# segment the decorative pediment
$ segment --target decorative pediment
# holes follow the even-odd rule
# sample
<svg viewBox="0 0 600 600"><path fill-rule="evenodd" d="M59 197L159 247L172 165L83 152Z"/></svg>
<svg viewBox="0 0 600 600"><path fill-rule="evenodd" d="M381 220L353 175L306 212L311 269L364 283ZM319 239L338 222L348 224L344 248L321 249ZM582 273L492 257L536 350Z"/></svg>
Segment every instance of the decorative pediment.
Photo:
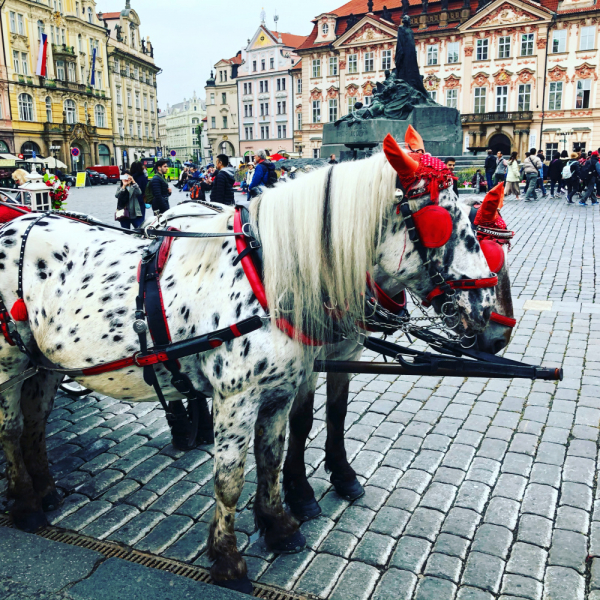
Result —
<svg viewBox="0 0 600 600"><path fill-rule="evenodd" d="M598 80L598 76L596 72L596 67L585 62L580 66L575 68L575 74L573 79L587 79L592 78L596 81Z"/></svg>
<svg viewBox="0 0 600 600"><path fill-rule="evenodd" d="M461 78L453 74L452 74L445 78L444 79L444 86L443 84L444 89L454 89L462 87L461 86L460 79Z"/></svg>
<svg viewBox="0 0 600 600"><path fill-rule="evenodd" d="M368 96L372 95L373 91L376 87L376 82L371 81L367 81L360 87L362 87L364 94Z"/></svg>
<svg viewBox="0 0 600 600"><path fill-rule="evenodd" d="M389 39L389 35L387 34L379 28L367 23L358 31L349 38L346 42L346 44L366 44L378 40Z"/></svg>
<svg viewBox="0 0 600 600"><path fill-rule="evenodd" d="M346 92L347 96L353 97L357 95L359 87L356 84L352 83L348 85L347 84L346 88Z"/></svg>
<svg viewBox="0 0 600 600"><path fill-rule="evenodd" d="M429 92L432 91L437 90L439 86L440 80L436 75L431 74L425 77L423 81L425 89Z"/></svg>
<svg viewBox="0 0 600 600"><path fill-rule="evenodd" d="M265 48L269 46L273 46L277 44L277 41L270 32L269 32L261 25L258 30L255 34L250 43L247 49L250 50Z"/></svg>
<svg viewBox="0 0 600 600"><path fill-rule="evenodd" d="M494 85L506 85L510 84L511 80L512 72L508 71L503 68L501 68L498 72L493 75L494 79Z"/></svg>
<svg viewBox="0 0 600 600"><path fill-rule="evenodd" d="M323 98L322 92L323 91L318 88L314 88L310 93L311 95L311 99L314 100L322 100Z"/></svg>
<svg viewBox="0 0 600 600"><path fill-rule="evenodd" d="M327 89L327 98L329 99L333 99L338 97L339 93L339 88L335 86L332 86Z"/></svg>
<svg viewBox="0 0 600 600"><path fill-rule="evenodd" d="M568 77L567 76L567 69L558 65L548 70L548 79L551 81L567 81Z"/></svg>
<svg viewBox="0 0 600 600"><path fill-rule="evenodd" d="M540 6L539 10L528 4L522 3L518 0L512 0L510 3L505 0L498 0L491 3L472 17L459 28L462 30L484 28L493 28L503 26L513 26L530 22L550 21L551 15L547 10Z"/></svg>
<svg viewBox="0 0 600 600"><path fill-rule="evenodd" d="M481 87L490 85L489 74L484 72L480 72L473 76L473 80L471 86L472 87Z"/></svg>
<svg viewBox="0 0 600 600"><path fill-rule="evenodd" d="M336 49L344 46L367 45L370 43L376 43L385 41L396 40L398 27L396 25L383 23L367 15L347 31L335 41L333 45Z"/></svg>
<svg viewBox="0 0 600 600"><path fill-rule="evenodd" d="M519 83L535 83L535 72L529 68L525 68L517 72L517 79Z"/></svg>

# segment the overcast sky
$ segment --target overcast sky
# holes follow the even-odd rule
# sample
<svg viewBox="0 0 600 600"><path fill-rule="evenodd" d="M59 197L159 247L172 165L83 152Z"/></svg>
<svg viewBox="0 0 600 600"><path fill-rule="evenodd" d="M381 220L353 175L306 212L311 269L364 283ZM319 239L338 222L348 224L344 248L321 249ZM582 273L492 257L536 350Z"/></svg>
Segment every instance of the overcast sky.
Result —
<svg viewBox="0 0 600 600"><path fill-rule="evenodd" d="M253 36L260 23L260 14L263 6L267 14L266 25L271 28L275 28L273 17L276 11L279 17L278 31L308 36L312 29L311 20L319 14L336 8L344 4L344 0L297 0L293 1L269 0L250 1L244 0L217 1L199 0L132 0L131 5L141 18L141 35L150 37L155 49L155 61L164 72L158 78L159 107L164 107L190 97L195 89L199 97L204 98L204 86L214 64L221 58L230 58L247 43L247 39ZM126 0L97 0L97 11L113 12L124 9Z"/></svg>

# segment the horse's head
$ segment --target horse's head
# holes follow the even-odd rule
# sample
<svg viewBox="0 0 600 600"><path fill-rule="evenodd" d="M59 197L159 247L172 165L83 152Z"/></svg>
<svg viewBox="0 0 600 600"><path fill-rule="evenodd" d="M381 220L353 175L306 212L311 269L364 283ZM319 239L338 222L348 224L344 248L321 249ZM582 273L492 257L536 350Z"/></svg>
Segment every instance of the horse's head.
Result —
<svg viewBox="0 0 600 600"><path fill-rule="evenodd" d="M492 273L467 214L460 208L452 188L453 176L441 161L427 154L404 152L389 134L384 141L384 152L388 162L396 174L396 198L382 237L378 265L388 275L400 280L419 297L425 305L431 304L437 312L448 316L448 325L454 324L457 332L479 332L485 328L490 318L495 300L496 275Z"/></svg>

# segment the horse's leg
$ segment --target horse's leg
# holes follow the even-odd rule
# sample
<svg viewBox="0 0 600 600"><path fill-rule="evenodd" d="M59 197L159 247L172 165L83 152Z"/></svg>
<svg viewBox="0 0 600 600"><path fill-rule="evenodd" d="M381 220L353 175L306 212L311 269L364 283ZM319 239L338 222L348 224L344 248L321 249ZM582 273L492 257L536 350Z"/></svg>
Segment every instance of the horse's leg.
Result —
<svg viewBox="0 0 600 600"><path fill-rule="evenodd" d="M0 399L0 440L6 456L8 487L7 495L14 503L11 509L11 516L16 527L25 531L34 532L48 524L42 508L41 498L34 489L31 477L26 467L21 446L24 424L23 414L21 410L21 395L22 385L20 384L4 392Z"/></svg>
<svg viewBox="0 0 600 600"><path fill-rule="evenodd" d="M290 433L288 449L283 469L283 482L285 493L285 500L294 516L301 521L305 521L321 515L321 510L315 498L313 489L310 485L306 476L305 457L305 448L313 423L314 397L316 387L317 377L314 373L309 381L304 382L301 386L291 408L289 421L290 425Z"/></svg>
<svg viewBox="0 0 600 600"><path fill-rule="evenodd" d="M208 555L211 560L215 561L211 568L211 576L218 585L252 595L252 586L247 576L247 566L238 549L234 529L236 507L244 482L244 469L248 446L250 440L258 406L257 398L247 392L224 398L216 392L213 401L215 444L214 464L215 514L210 530L208 544Z"/></svg>
<svg viewBox="0 0 600 600"><path fill-rule="evenodd" d="M21 408L24 419L24 427L21 439L21 447L25 464L32 481L34 489L42 500L42 507L44 511L55 510L59 506L61 499L49 470L46 446L45 429L48 417L52 409L56 392L64 376L43 371L34 377L26 381L23 385L21 396Z"/></svg>
<svg viewBox="0 0 600 600"><path fill-rule="evenodd" d="M264 393L255 428L255 454L257 470L257 490L254 507L256 523L264 537L267 547L274 552L291 553L298 552L305 547L306 541L299 529L299 523L286 512L281 501L280 474L285 440L286 426L290 409L290 399L293 393L291 389L279 388Z"/></svg>
<svg viewBox="0 0 600 600"><path fill-rule="evenodd" d="M348 402L350 375L343 373L327 373L327 430L325 468L331 473L330 479L338 494L348 500L355 500L364 494L364 489L357 479L356 474L348 462L344 443L345 421Z"/></svg>

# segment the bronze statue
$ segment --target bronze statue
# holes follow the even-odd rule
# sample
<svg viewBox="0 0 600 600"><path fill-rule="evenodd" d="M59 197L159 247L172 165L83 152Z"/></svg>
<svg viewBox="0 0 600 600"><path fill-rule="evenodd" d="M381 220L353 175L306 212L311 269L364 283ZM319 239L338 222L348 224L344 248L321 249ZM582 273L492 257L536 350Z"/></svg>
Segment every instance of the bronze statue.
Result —
<svg viewBox="0 0 600 600"><path fill-rule="evenodd" d="M403 17L408 15L409 9L409 0L402 0Z"/></svg>
<svg viewBox="0 0 600 600"><path fill-rule="evenodd" d="M417 57L414 36L410 26L410 18L406 14L402 19L403 26L399 28L398 32L395 61L396 67L396 78L403 80L418 91L428 95L424 87L422 78L420 74L417 62Z"/></svg>
<svg viewBox="0 0 600 600"><path fill-rule="evenodd" d="M449 4L448 0L442 0L441 3L441 11L448 11L448 4Z"/></svg>

